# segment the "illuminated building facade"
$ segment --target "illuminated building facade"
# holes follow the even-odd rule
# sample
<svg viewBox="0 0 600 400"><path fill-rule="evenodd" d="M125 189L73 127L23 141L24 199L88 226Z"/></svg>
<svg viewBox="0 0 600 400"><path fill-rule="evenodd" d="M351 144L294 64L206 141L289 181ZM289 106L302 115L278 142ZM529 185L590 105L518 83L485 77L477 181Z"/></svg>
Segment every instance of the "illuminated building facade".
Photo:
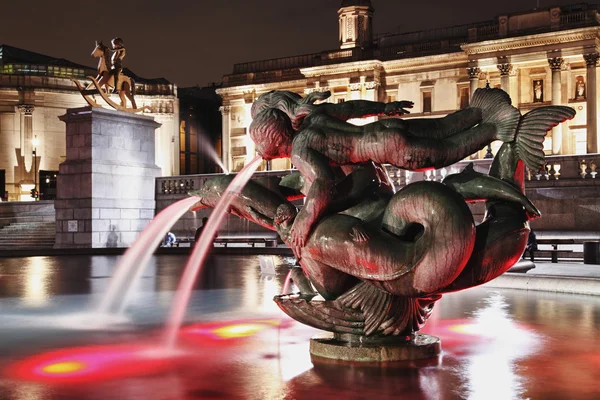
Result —
<svg viewBox="0 0 600 400"><path fill-rule="evenodd" d="M96 76L96 69L6 45L0 45L0 195L4 201L31 200L30 191L36 183L40 191L40 198L52 199L54 191L53 184L58 167L66 155L66 125L57 118L65 114L67 109L88 106L70 79L75 78L88 84L87 76ZM125 71L136 81L136 101L139 107L149 106L147 113L162 125L156 131L156 163L161 169L163 176L179 175L179 102L177 98L177 87L165 79L146 79L138 77L130 71Z"/></svg>
<svg viewBox="0 0 600 400"><path fill-rule="evenodd" d="M256 97L270 90L290 90L304 95L313 91L331 90L332 96L326 101L337 102L359 99L387 102L398 100L414 100L414 108L409 117L440 117L467 106L474 90L487 84L508 91L515 105L524 113L542 105L555 104L568 105L576 109L577 117L548 133L544 146L547 155L568 155L598 153L598 111L597 67L600 45L600 14L597 6L584 4L538 9L532 11L498 16L493 20L448 28L409 33L372 35L374 8L369 0L343 0L338 13L340 48L314 54L235 64L232 73L224 77L223 87L217 91L222 97L223 162L228 169L236 171L255 156L255 149L248 137L248 128L251 122L250 107ZM274 160L269 169L290 169L289 160ZM487 151L483 150L473 158L483 158Z"/></svg>

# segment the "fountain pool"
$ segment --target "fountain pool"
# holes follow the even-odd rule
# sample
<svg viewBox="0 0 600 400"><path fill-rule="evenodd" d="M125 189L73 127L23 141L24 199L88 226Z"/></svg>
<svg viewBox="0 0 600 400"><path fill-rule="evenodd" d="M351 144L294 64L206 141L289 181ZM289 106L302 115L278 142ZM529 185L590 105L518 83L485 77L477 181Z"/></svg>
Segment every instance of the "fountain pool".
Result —
<svg viewBox="0 0 600 400"><path fill-rule="evenodd" d="M271 299L281 291L293 259L275 257L275 275L261 275L258 256L210 256L193 291L185 323L179 335L180 347L171 353L157 353L155 343L162 337L164 321L188 256L163 255L152 257L148 272L135 289L118 330L87 330L69 323L68 317L94 305L107 289L108 276L117 261L117 256L84 256L0 258L0 399L177 399L289 399L364 398L451 399L455 398L490 399L587 399L600 397L598 383L600 376L600 298L594 297L479 288L444 296L424 330L441 338L444 351L438 359L414 363L396 363L382 367L311 360L308 350L309 338L318 332L283 316Z"/></svg>

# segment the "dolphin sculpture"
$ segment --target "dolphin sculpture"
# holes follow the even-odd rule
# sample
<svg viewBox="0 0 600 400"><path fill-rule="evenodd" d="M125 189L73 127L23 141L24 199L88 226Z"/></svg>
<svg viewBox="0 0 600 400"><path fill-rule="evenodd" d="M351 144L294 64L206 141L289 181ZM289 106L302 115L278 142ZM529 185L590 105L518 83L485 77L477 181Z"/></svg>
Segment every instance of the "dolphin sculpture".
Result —
<svg viewBox="0 0 600 400"><path fill-rule="evenodd" d="M443 294L483 284L503 273L519 259L525 247L529 230L528 220L542 216L540 212L526 196L524 190L524 168L539 169L545 162L542 143L547 131L575 114L573 108L547 105L522 115L517 111L517 119L511 118L512 134L507 133L505 141L496 155L488 175L476 172L471 164L458 174L449 175L443 182L413 182L394 194L388 179L381 176L382 167L376 163L360 164L336 183L340 195L332 202L324 216L316 222L300 254L300 267L323 300L314 299L309 288L304 288L305 293L276 296L274 300L282 310L293 318L310 326L340 334L351 334L366 338L381 338L395 335L409 337L420 329ZM305 192L302 177L293 176L282 179L278 185L264 186L257 182L248 183L233 204L231 212L276 231L284 242L290 246L290 232L299 210L289 201L292 193L298 197ZM211 179L194 195L200 196L199 207L212 207L224 191L229 177ZM486 214L483 221L476 225L466 202L486 201Z"/></svg>

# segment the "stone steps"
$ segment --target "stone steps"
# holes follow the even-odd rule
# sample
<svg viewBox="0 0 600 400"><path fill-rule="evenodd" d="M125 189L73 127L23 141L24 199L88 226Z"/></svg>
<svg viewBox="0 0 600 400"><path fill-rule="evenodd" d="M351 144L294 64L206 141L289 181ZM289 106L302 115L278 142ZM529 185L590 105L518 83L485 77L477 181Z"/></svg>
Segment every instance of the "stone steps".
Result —
<svg viewBox="0 0 600 400"><path fill-rule="evenodd" d="M54 222L40 222L38 218L38 221L25 221L13 222L0 229L0 250L17 250L28 249L53 248L55 242L56 228Z"/></svg>

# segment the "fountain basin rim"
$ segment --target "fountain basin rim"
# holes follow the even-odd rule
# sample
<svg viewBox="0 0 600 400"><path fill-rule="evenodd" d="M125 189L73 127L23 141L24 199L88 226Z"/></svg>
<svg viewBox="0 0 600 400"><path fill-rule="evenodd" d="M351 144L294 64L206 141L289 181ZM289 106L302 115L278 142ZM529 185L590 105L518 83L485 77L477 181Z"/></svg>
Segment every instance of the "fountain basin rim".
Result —
<svg viewBox="0 0 600 400"><path fill-rule="evenodd" d="M377 363L399 361L411 361L429 359L438 357L441 352L441 340L434 336L423 334L416 334L414 340L410 341L400 341L394 344L389 343L381 344L374 343L359 345L351 345L347 342L341 341L334 338L333 334L323 334L312 338L310 341L310 353L312 357L345 361L371 363Z"/></svg>

